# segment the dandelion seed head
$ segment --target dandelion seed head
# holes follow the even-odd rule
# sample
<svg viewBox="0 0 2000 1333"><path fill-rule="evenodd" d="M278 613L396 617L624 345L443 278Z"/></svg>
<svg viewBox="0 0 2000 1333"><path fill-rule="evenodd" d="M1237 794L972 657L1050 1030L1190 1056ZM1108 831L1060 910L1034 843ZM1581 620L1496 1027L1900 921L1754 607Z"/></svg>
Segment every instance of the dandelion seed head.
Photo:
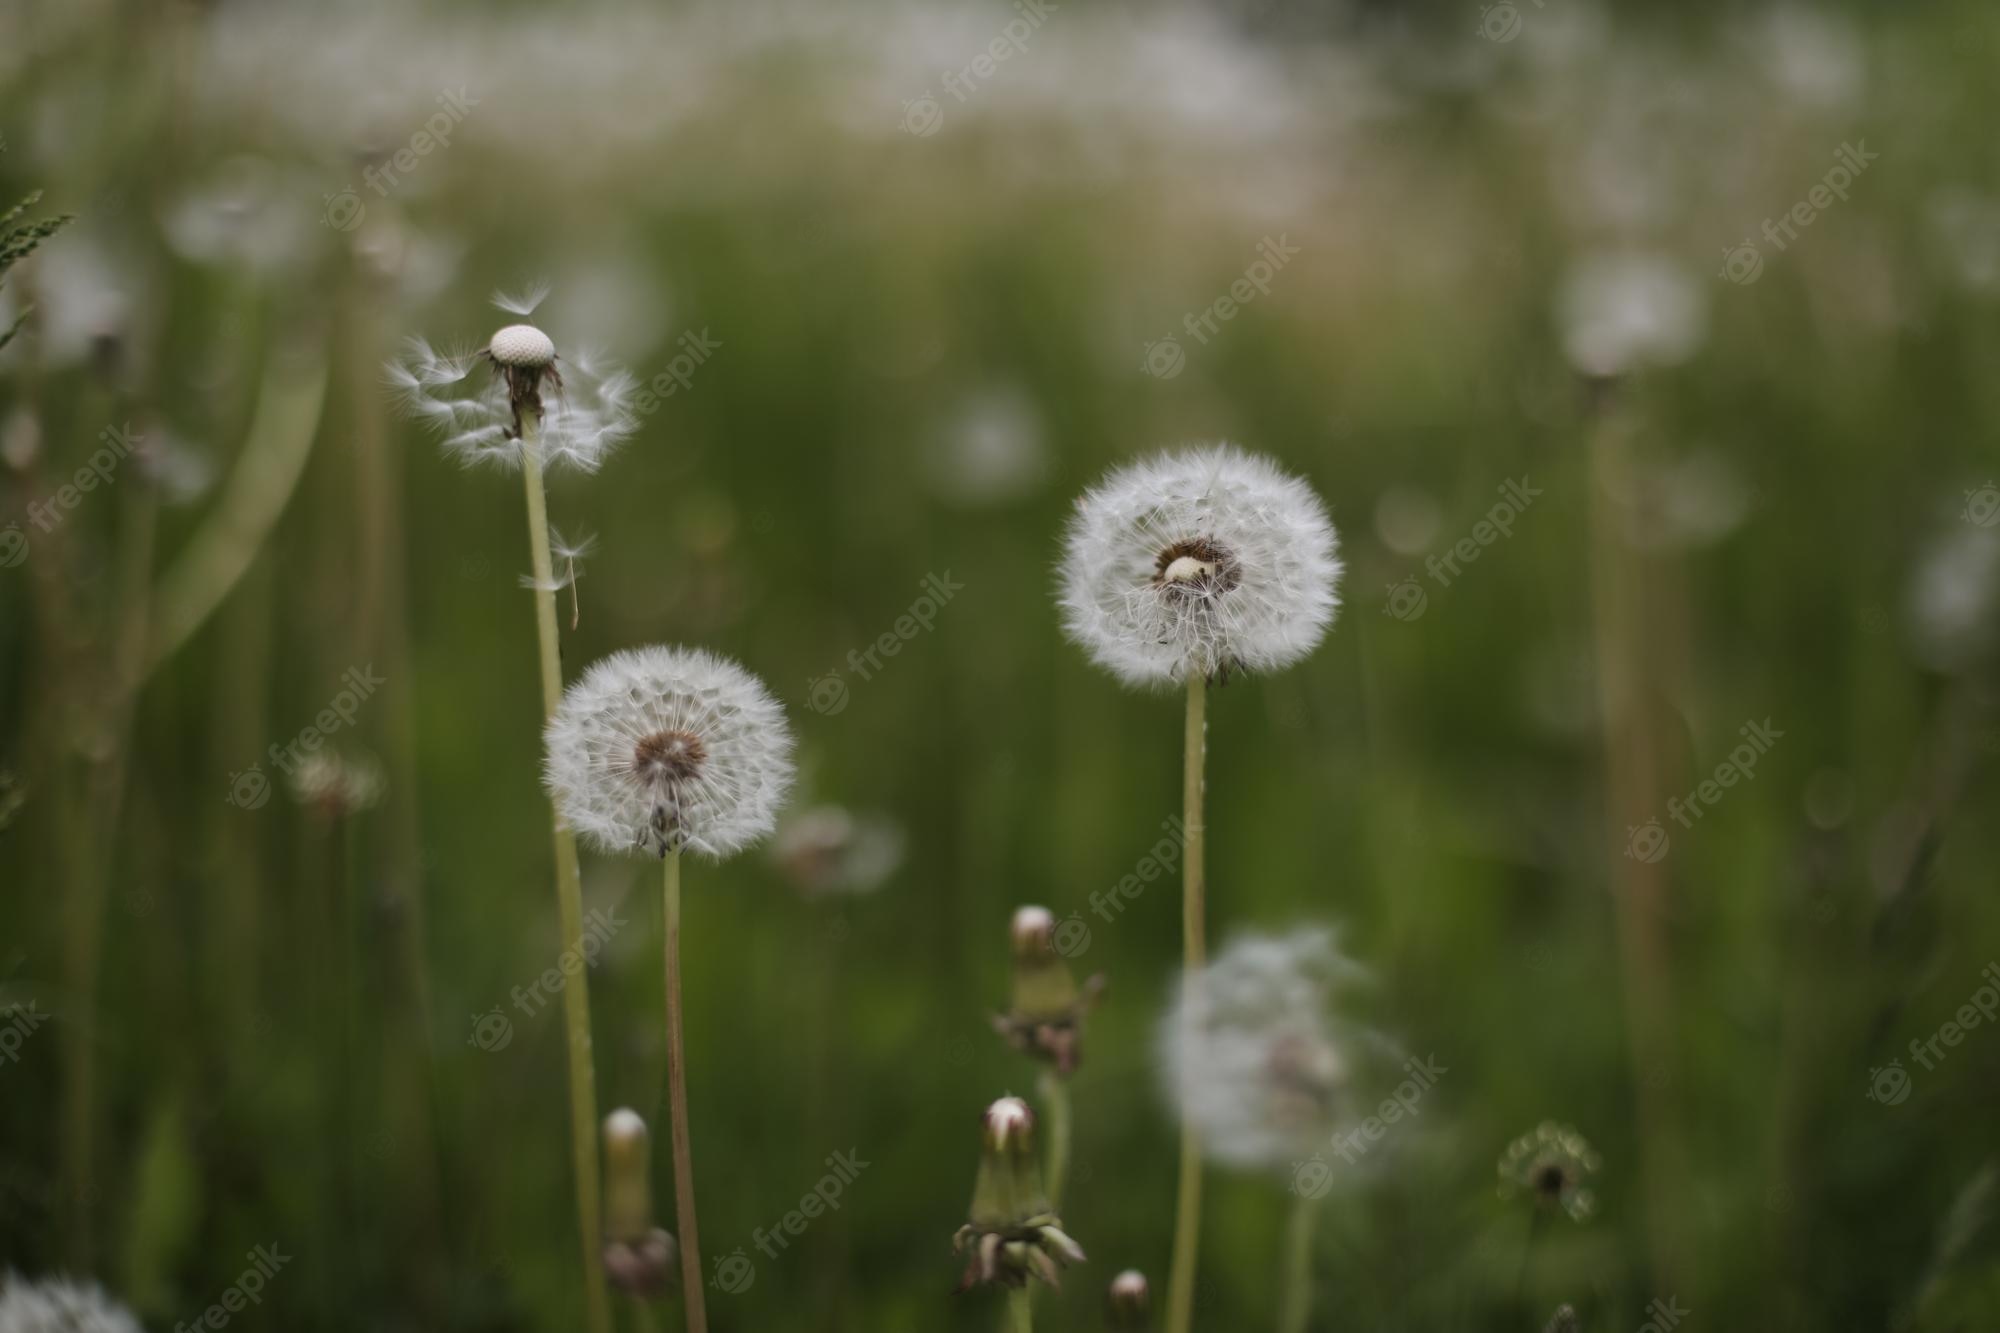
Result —
<svg viewBox="0 0 2000 1333"><path fill-rule="evenodd" d="M1338 951L1330 931L1313 927L1282 936L1252 935L1237 938L1194 978L1184 978L1157 1035L1164 1093L1183 1119L1197 1127L1209 1152L1218 1160L1236 1166L1282 1169L1322 1144L1347 1114L1364 1037L1336 1018L1331 1008L1336 991L1366 974Z"/></svg>
<svg viewBox="0 0 2000 1333"><path fill-rule="evenodd" d="M61 1276L30 1281L10 1272L0 1277L0 1329L8 1333L143 1333L141 1326L131 1313L113 1301L95 1283L79 1282Z"/></svg>
<svg viewBox="0 0 2000 1333"><path fill-rule="evenodd" d="M529 324L514 324L503 327L493 334L488 347L488 354L498 364L504 367L537 370L546 369L554 364L556 355L553 341L539 329Z"/></svg>
<svg viewBox="0 0 2000 1333"><path fill-rule="evenodd" d="M834 804L809 808L780 826L772 851L776 862L807 897L833 893L860 894L874 891L901 866L906 838L898 824L878 816L856 815Z"/></svg>
<svg viewBox="0 0 2000 1333"><path fill-rule="evenodd" d="M640 848L659 856L682 847L719 860L767 836L793 779L792 738L781 707L758 679L728 660L702 650L652 647L615 654L595 664L568 692L546 730L546 781L565 818L577 832L607 851Z"/></svg>
<svg viewBox="0 0 2000 1333"><path fill-rule="evenodd" d="M1503 1197L1525 1192L1540 1208L1559 1208L1575 1221L1587 1220L1594 1209L1594 1195L1587 1182L1600 1166L1600 1156L1574 1127L1546 1120L1511 1143L1499 1161L1498 1169Z"/></svg>
<svg viewBox="0 0 2000 1333"><path fill-rule="evenodd" d="M1059 596L1066 632L1099 665L1133 685L1162 685L1187 679L1189 672L1215 677L1239 669L1266 671L1290 666L1311 653L1335 618L1339 569L1336 533L1313 489L1265 459L1225 444L1166 453L1117 469L1081 498L1065 536Z"/></svg>

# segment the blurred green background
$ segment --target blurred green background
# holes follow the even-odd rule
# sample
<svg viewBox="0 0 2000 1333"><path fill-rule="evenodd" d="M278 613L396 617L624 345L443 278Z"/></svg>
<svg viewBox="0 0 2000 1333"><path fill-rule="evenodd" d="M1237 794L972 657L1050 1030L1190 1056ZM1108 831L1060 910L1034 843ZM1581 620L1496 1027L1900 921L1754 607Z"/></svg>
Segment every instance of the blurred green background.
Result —
<svg viewBox="0 0 2000 1333"><path fill-rule="evenodd" d="M0 328L35 307L0 367L0 839L0 1198L0 1267L93 1275L161 1330L201 1315L264 1244L291 1255L246 1326L498 1330L580 1326L560 1014L512 1002L558 955L519 478L458 470L392 403L381 368L408 335L476 346L502 321L486 294L547 277L539 324L651 379L698 333L719 344L596 477L553 480L554 524L599 539L576 590L566 667L649 641L713 646L771 682L800 734L803 808L835 803L902 836L902 861L871 893L809 893L769 855L688 869L690 1112L707 1259L751 1261L750 1285L708 1292L717 1329L992 1328L991 1294L949 1297L984 1104L1035 1079L987 1024L1006 998L1008 913L1036 901L1090 930L1075 965L1111 979L1075 1083L1078 1147L1064 1220L1092 1257L1041 1310L1044 1328L1100 1328L1104 1283L1131 1265L1165 1288L1177 1133L1158 1093L1151 1042L1179 957L1178 893L1162 884L1111 921L1092 911L1179 806L1179 703L1122 690L1061 639L1050 593L1057 537L1075 496L1112 464L1181 441L1234 439L1310 479L1342 532L1344 611L1322 649L1288 674L1232 681L1211 698L1210 935L1328 920L1375 973L1366 1020L1450 1071L1361 1171L1341 1172L1316 1248L1317 1329L1536 1329L1565 1300L1596 1330L1637 1329L1671 1299L1692 1328L1972 1329L2000 1324L1993 1190L2000 1024L1916 1059L2000 957L1995 691L2000 599L1998 12L1989 4L1817 7L1057 5L983 74L972 64L1021 12L1003 5L153 5L67 0L0 12L0 200L78 216L0 286ZM585 903L621 922L590 976L601 1106L637 1105L664 1139L656 874L647 862L586 858ZM1233 1330L1270 1321L1287 1179L1213 1171L1197 1326ZM1594 1219L1548 1225L1524 1266L1529 1213L1495 1191L1495 1159L1545 1117L1575 1124L1602 1154ZM272 757L337 697L354 667L383 679L330 747L381 779L367 809L296 800ZM773 1259L754 1247L844 1149L868 1162L841 1207ZM925 632L864 679L848 657L891 629L932 574L964 585ZM1510 478L1540 495L1448 585L1425 566L1472 532ZM1765 718L1783 736L1689 828L1669 814ZM1194 336L1267 239L1298 248L1264 293ZM147 442L70 507L52 499L116 426ZM1875 155L1837 197L1815 195L1847 144ZM456 93L450 142L395 160Z"/></svg>

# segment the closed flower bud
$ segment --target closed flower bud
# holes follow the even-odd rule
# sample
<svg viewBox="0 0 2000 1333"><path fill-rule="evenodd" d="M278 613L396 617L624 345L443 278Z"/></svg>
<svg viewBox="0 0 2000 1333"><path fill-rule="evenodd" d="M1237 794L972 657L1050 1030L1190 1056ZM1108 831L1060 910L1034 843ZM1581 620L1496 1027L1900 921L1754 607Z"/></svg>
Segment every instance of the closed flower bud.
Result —
<svg viewBox="0 0 2000 1333"><path fill-rule="evenodd" d="M1113 1279L1109 1289L1109 1302L1113 1327L1132 1330L1143 1329L1147 1323L1150 1306L1150 1291L1148 1282L1144 1275L1136 1270L1126 1270Z"/></svg>
<svg viewBox="0 0 2000 1333"><path fill-rule="evenodd" d="M603 1128L605 1187L605 1268L608 1280L621 1290L640 1297L658 1297L671 1285L678 1262L678 1248L672 1236L654 1224L650 1179L650 1134L642 1118L630 1108L620 1108L606 1117Z"/></svg>
<svg viewBox="0 0 2000 1333"><path fill-rule="evenodd" d="M981 1157L968 1224L960 1229L954 1241L954 1252L972 1252L958 1289L962 1291L983 1282L1020 1287L1033 1275L1056 1287L1062 1267L1084 1261L1083 1249L1063 1231L1044 1191L1040 1164L1035 1149L1035 1117L1023 1100L1008 1096L990 1105L982 1120Z"/></svg>
<svg viewBox="0 0 2000 1333"><path fill-rule="evenodd" d="M1016 912L1011 922L1012 978L1011 1011L994 1019L995 1029L1019 1051L1053 1063L1060 1074L1070 1074L1080 1060L1082 1021L1105 987L1102 976L1094 976L1080 989L1056 943L1056 920L1047 908L1027 905Z"/></svg>

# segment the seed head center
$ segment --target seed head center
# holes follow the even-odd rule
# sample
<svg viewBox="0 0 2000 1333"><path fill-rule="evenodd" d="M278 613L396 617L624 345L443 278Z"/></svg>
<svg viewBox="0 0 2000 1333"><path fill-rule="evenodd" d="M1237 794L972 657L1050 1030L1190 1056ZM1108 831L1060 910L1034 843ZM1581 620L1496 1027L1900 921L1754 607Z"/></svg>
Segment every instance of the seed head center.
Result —
<svg viewBox="0 0 2000 1333"><path fill-rule="evenodd" d="M686 731L674 730L652 734L639 741L634 749L633 772L644 783L675 783L688 781L698 775L707 756L707 749L700 738Z"/></svg>
<svg viewBox="0 0 2000 1333"><path fill-rule="evenodd" d="M1240 572L1234 556L1220 544L1205 536L1176 542L1158 553L1153 581L1163 592L1181 596L1209 596L1229 591L1240 583Z"/></svg>

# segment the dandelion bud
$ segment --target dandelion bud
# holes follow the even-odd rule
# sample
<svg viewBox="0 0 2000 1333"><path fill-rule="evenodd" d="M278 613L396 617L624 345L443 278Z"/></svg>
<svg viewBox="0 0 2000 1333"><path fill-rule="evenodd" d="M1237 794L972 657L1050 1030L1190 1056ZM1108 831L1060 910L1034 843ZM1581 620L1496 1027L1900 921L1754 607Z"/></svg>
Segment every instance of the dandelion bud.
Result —
<svg viewBox="0 0 2000 1333"><path fill-rule="evenodd" d="M1144 1275L1136 1270L1126 1270L1113 1279L1108 1290L1113 1327L1138 1330L1145 1326L1150 1304L1150 1291L1148 1282Z"/></svg>
<svg viewBox="0 0 2000 1333"><path fill-rule="evenodd" d="M1061 1267L1084 1261L1083 1249L1063 1231L1045 1193L1034 1141L1035 1116L1022 1099L1007 1096L991 1104L982 1120L982 1152L968 1224L960 1229L954 1241L954 1252L973 1251L958 1290L982 1283L1022 1286L1033 1276L1058 1286Z"/></svg>
<svg viewBox="0 0 2000 1333"><path fill-rule="evenodd" d="M1580 1326L1577 1314L1573 1306L1566 1303L1557 1307L1545 1328L1545 1333L1577 1333Z"/></svg>
<svg viewBox="0 0 2000 1333"><path fill-rule="evenodd" d="M672 1236L655 1225L650 1183L650 1135L644 1120L630 1108L619 1108L604 1120L605 1234L604 1263L608 1279L621 1290L642 1297L658 1297L669 1287L678 1263L678 1248Z"/></svg>
<svg viewBox="0 0 2000 1333"><path fill-rule="evenodd" d="M1057 923L1048 908L1025 905L1014 914L1010 929L1012 953L1011 1011L994 1019L995 1029L1018 1050L1053 1063L1061 1075L1072 1073L1079 1061L1082 1021L1104 988L1103 977L1095 976L1079 989L1057 943Z"/></svg>

